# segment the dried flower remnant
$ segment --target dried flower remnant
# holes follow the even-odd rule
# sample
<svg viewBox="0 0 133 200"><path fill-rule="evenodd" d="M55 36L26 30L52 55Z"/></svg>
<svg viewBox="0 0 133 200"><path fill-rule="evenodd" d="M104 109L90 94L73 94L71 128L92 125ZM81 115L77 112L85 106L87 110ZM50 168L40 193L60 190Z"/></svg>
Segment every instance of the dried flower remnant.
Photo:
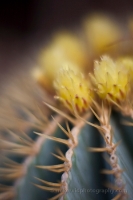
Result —
<svg viewBox="0 0 133 200"><path fill-rule="evenodd" d="M107 56L103 56L101 59L101 61L95 61L94 68L94 75L90 74L92 80L95 86L97 93L100 97L100 98L109 100L110 98L115 101L119 101L124 100L124 99L126 96L129 89L128 86L128 75L126 71L123 66L124 65L117 65L111 58Z"/></svg>
<svg viewBox="0 0 133 200"><path fill-rule="evenodd" d="M76 111L76 112L81 113L85 112L89 107L91 103L93 95L90 89L89 83L86 80L81 72L76 68L72 67L65 66L61 68L58 73L56 79L54 83L55 88L57 92L57 98L63 102L64 104L72 113Z"/></svg>

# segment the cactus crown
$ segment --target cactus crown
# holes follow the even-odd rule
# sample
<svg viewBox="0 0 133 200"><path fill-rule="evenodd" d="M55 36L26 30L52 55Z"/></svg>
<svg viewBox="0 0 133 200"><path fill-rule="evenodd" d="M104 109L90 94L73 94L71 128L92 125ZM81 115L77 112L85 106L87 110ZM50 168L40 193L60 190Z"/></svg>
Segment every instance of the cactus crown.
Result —
<svg viewBox="0 0 133 200"><path fill-rule="evenodd" d="M14 116L15 124L18 117L19 128L14 125L6 133L10 137L6 140L2 135L0 139L1 145L0 149L4 154L0 168L0 176L2 180L0 183L0 200L23 199L28 200L47 199L51 200L62 199L68 200L75 199L79 199L78 193L69 192L74 188L79 189L83 196L80 199L124 199L130 198L132 193L132 184L129 182L133 179L132 170L132 152L131 145L126 145L132 141L128 133L133 129L125 129L126 136L121 147L120 139L125 137L120 133L122 129L118 118L123 119L121 114L133 118L132 102L133 62L133 58L119 49L120 55L114 55L118 47L106 52L106 47L121 36L121 31L113 21L102 18L93 17L84 21L84 35L86 39L86 48L77 36L68 32L63 32L54 36L52 43L42 51L39 57L39 67L32 71L33 81L38 83L36 96L31 90L28 93L31 98L26 102L21 102L20 107L16 109L21 116ZM109 192L108 196L99 192L99 191L107 189L113 190L113 193ZM94 189L95 193L87 192L81 192L83 187L86 189ZM104 39L100 26L104 29L107 34ZM132 126L132 122L124 121L124 124ZM106 182L104 187L101 182L102 177ZM18 157L24 157L19 163ZM100 154L104 152L105 160ZM92 52L88 56L88 52L92 48ZM127 171L124 175L124 167L126 167ZM42 96L45 102L42 106ZM99 151L99 156L93 153ZM40 189L42 189L42 194L39 196ZM115 115L110 112L114 109ZM39 101L39 107L35 106ZM51 120L51 114L55 116ZM29 190L27 188L32 181ZM15 155L12 160L12 154ZM35 89L33 86L29 88ZM44 94L44 88L46 93ZM9 152L9 155L5 152Z"/></svg>

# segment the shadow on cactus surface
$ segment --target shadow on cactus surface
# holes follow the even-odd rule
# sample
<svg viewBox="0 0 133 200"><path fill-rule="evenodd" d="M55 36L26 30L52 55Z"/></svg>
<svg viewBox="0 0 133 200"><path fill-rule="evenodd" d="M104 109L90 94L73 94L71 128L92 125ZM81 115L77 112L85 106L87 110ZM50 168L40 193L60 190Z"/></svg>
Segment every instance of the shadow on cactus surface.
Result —
<svg viewBox="0 0 133 200"><path fill-rule="evenodd" d="M83 20L80 34L68 31L62 31L54 33L49 44L42 49L38 57L38 67L31 70L29 77L25 77L25 81L20 84L23 90L16 84L12 95L6 94L5 99L1 99L1 118L0 151L1 155L0 166L0 200L54 200L58 199L63 200L101 200L105 199L110 200L121 200L132 199L133 193L133 149L132 145L133 139L132 131L133 121L132 95L133 87L133 69L132 26L132 19L130 19L130 24L127 31L114 22L112 18L101 14L90 16Z"/></svg>

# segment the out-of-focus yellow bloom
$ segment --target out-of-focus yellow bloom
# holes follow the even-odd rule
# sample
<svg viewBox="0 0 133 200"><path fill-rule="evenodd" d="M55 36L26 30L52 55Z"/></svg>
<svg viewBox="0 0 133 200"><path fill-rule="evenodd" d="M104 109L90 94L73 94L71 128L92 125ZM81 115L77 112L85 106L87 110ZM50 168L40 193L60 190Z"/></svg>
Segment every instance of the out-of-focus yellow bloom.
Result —
<svg viewBox="0 0 133 200"><path fill-rule="evenodd" d="M55 72L65 63L68 62L76 64L79 68L85 68L86 66L87 59L85 55L86 55L84 50L79 40L75 35L68 33L64 33L61 33L54 36L53 41L49 46L42 51L39 57L39 63L42 69L47 75L51 80L53 80L55 76Z"/></svg>
<svg viewBox="0 0 133 200"><path fill-rule="evenodd" d="M59 71L57 74L56 81L55 79L54 85L57 92L57 98L62 101L67 108L73 113L75 111L79 113L85 112L89 107L92 101L93 94L92 93L90 90L90 88L89 84L84 77L82 73L78 70L74 68L66 66L63 66Z"/></svg>
<svg viewBox="0 0 133 200"><path fill-rule="evenodd" d="M42 87L46 87L44 88L49 91L51 88L51 92L53 89L53 80L54 82L56 72L65 64L67 63L70 65L74 65L78 68L82 68L84 70L87 65L88 59L85 52L83 47L79 39L75 35L68 32L57 33L53 38L52 43L43 50L40 55L39 58L40 73L38 73L34 76L38 79L35 79L44 86Z"/></svg>
<svg viewBox="0 0 133 200"><path fill-rule="evenodd" d="M94 75L91 75L92 80L95 85L98 95L103 99L109 99L110 98L115 101L120 101L124 99L128 91L128 75L125 70L123 66L124 65L117 65L111 58L107 56L103 56L100 62L96 61L95 62L94 71Z"/></svg>
<svg viewBox="0 0 133 200"><path fill-rule="evenodd" d="M89 59L88 58L89 55L87 55L83 45L80 39L75 35L71 33L71 34L67 32L63 32L61 33L60 33L56 35L55 34L54 40L54 44L58 46L58 49L59 47L62 51L62 55L63 53L67 59L68 60L69 60L76 64L81 68L83 69L81 70L84 70L86 66Z"/></svg>
<svg viewBox="0 0 133 200"><path fill-rule="evenodd" d="M66 57L62 51L62 49L58 47L58 45L51 44L50 46L49 46L41 52L39 59L39 64L43 73L47 74L46 75L52 82L55 77L55 72L61 67L63 63L67 61Z"/></svg>
<svg viewBox="0 0 133 200"><path fill-rule="evenodd" d="M104 52L108 50L109 50L108 44L109 46L110 44L118 41L121 37L121 31L119 27L115 24L113 20L104 15L96 14L98 15L93 15L88 17L84 22L84 27L86 36L88 41L90 45L90 47L94 53L99 54ZM115 45L115 49L117 46L118 45Z"/></svg>
<svg viewBox="0 0 133 200"><path fill-rule="evenodd" d="M133 83L133 57L125 56L126 57L122 57L118 58L117 63L117 65L123 66L123 68L126 72L127 74L128 72L128 77L131 83Z"/></svg>

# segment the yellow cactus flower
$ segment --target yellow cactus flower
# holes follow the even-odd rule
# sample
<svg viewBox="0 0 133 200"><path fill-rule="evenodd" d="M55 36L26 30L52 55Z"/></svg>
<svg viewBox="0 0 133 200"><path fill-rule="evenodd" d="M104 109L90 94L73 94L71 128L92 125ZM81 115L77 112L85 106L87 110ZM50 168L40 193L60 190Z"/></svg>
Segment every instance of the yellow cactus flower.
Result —
<svg viewBox="0 0 133 200"><path fill-rule="evenodd" d="M42 86L49 92L54 93L53 82L54 81L56 72L65 64L67 63L67 64L71 65L71 63L80 69L81 68L84 70L87 65L88 61L89 60L79 39L75 35L68 32L62 32L60 33L59 33L54 36L52 41L50 45L49 45L43 50L39 56L38 63L40 67L39 71L39 75L38 73L34 76L38 83Z"/></svg>
<svg viewBox="0 0 133 200"><path fill-rule="evenodd" d="M122 65L117 65L111 58L107 56L103 56L100 62L96 61L95 60L94 73L94 77L92 74L91 77L94 84L95 84L96 90L101 99L108 99L110 98L115 101L120 101L124 99L128 91L128 86L127 88L128 82L128 76Z"/></svg>
<svg viewBox="0 0 133 200"><path fill-rule="evenodd" d="M71 62L78 66L80 68L85 68L86 66L87 59L86 54L81 44L79 39L74 35L69 33L61 33L54 36L53 41L48 47L43 50L39 57L39 63L41 68L52 81L55 77L55 72L59 70L59 69L64 63L68 62L72 63Z"/></svg>
<svg viewBox="0 0 133 200"><path fill-rule="evenodd" d="M43 73L45 73L50 80L51 81L53 81L55 77L56 71L59 70L59 69L62 65L64 63L67 61L66 55L63 53L61 48L58 47L60 46L53 44L52 44L46 48L41 54L39 58L39 64Z"/></svg>
<svg viewBox="0 0 133 200"><path fill-rule="evenodd" d="M83 71L87 65L89 59L88 58L88 52L86 55L86 52L82 43L80 39L75 35L71 33L67 32L63 32L56 34L54 38L54 41L55 45L56 45L63 51L61 52L65 54L67 59L78 65Z"/></svg>
<svg viewBox="0 0 133 200"><path fill-rule="evenodd" d="M120 39L122 34L120 33L122 32L118 26L119 25L115 24L113 20L108 17L104 15L98 14L100 15L96 14L97 15L93 14L95 15L90 16L84 21L84 25L85 33L87 39L90 45L91 50L95 51L94 52L94 53L99 54L111 49L108 49L108 45L117 41ZM117 46L118 45L115 45L115 49ZM113 49L112 49L113 51L115 50Z"/></svg>
<svg viewBox="0 0 133 200"><path fill-rule="evenodd" d="M57 98L62 101L67 108L73 113L75 111L78 113L82 113L86 111L89 107L91 103L92 99L92 93L91 93L89 84L84 77L82 73L78 70L74 68L67 66L63 66L59 71L55 80L54 85L57 92Z"/></svg>
<svg viewBox="0 0 133 200"><path fill-rule="evenodd" d="M121 65L122 66L123 64L123 69L125 69L126 73L128 73L129 80L130 80L132 84L133 82L133 57L125 56L126 57L122 57L118 58L117 63L117 65Z"/></svg>
<svg viewBox="0 0 133 200"><path fill-rule="evenodd" d="M59 68L58 66L58 69L54 70L56 69L53 68L48 70L51 70L51 72L49 75L44 71L42 69L36 68L32 71L32 75L35 80L36 80L38 84L50 94L54 95L55 94L55 90L53 86L54 81L56 78L57 70L58 72L61 67L62 69L62 66L67 65L69 65L69 69L70 68L74 69L74 71L79 71L78 66L71 62L65 61L67 62L63 61L65 62L61 64ZM51 74L51 78L50 76ZM53 72L52 70L53 69Z"/></svg>

